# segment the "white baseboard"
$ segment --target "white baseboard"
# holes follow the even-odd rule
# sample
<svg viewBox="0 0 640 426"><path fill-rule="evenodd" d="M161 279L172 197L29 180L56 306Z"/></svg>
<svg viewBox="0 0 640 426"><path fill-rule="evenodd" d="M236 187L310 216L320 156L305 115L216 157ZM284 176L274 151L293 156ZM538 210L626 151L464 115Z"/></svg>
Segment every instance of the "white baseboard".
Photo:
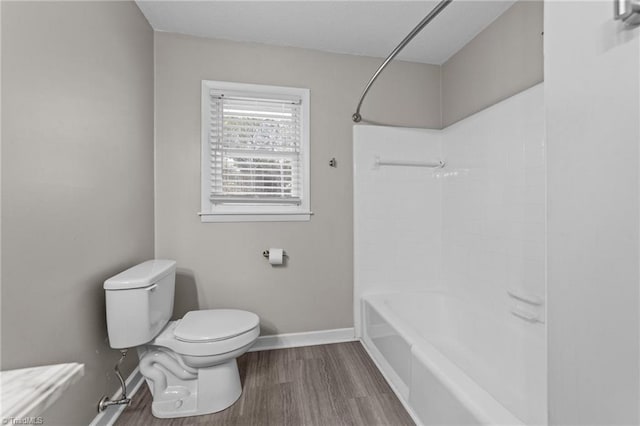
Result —
<svg viewBox="0 0 640 426"><path fill-rule="evenodd" d="M287 348L319 345L353 341L357 340L355 337L354 328L344 328L338 329L326 330L307 332L280 334L276 335L260 336L250 350L251 352Z"/></svg>
<svg viewBox="0 0 640 426"><path fill-rule="evenodd" d="M122 413L127 406L128 405L116 405L108 407L103 411L97 414L89 426L112 426ZM132 398L145 381L137 366L128 377L125 382L127 391L127 397ZM111 398L116 399L120 397L121 389L118 389Z"/></svg>

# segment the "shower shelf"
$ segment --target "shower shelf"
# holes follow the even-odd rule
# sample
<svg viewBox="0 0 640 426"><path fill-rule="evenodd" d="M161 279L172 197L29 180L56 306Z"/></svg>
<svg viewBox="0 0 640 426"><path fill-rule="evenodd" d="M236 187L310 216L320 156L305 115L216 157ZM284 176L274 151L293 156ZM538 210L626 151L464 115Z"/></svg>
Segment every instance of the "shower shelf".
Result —
<svg viewBox="0 0 640 426"><path fill-rule="evenodd" d="M381 166L396 166L415 167L438 168L442 168L445 166L445 162L442 160L432 161L428 162L412 161L386 160L376 156L374 162L374 168L377 168Z"/></svg>
<svg viewBox="0 0 640 426"><path fill-rule="evenodd" d="M540 297L533 295L520 293L512 289L507 290L507 294L511 297L519 301L524 302L531 305L542 305L543 301Z"/></svg>

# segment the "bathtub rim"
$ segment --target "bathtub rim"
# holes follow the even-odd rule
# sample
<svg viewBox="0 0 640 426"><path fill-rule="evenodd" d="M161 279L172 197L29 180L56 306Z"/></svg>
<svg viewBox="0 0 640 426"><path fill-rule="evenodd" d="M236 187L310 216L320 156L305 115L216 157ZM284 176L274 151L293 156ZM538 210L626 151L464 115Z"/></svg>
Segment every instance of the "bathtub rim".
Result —
<svg viewBox="0 0 640 426"><path fill-rule="evenodd" d="M401 319L385 304L385 300L395 295L407 294L403 292L378 292L363 294L360 301L361 306L362 336L363 345L373 359L379 369L407 410L417 424L422 424L411 407L408 398L411 384L405 384L409 389L407 397L398 390L395 380L401 380L390 365L370 340L366 328L366 307L367 303L405 340L410 347L411 354L424 364L434 376L473 416L477 418L480 424L526 426L524 422L504 406L452 361L443 354L423 337L416 332L414 328ZM437 294L455 298L457 296L438 290L410 292L418 294ZM395 377L389 377L388 371L382 368L377 357L383 359Z"/></svg>

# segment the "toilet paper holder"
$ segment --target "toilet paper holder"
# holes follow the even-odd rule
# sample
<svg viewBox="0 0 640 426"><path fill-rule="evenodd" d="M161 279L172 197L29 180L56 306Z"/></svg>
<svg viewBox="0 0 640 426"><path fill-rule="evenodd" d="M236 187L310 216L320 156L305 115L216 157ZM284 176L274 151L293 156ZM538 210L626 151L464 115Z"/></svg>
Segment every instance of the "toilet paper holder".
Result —
<svg viewBox="0 0 640 426"><path fill-rule="evenodd" d="M263 257L267 258L268 260L269 256L269 250L264 250L262 253ZM288 256L286 252L284 250L283 252L283 257L288 258Z"/></svg>

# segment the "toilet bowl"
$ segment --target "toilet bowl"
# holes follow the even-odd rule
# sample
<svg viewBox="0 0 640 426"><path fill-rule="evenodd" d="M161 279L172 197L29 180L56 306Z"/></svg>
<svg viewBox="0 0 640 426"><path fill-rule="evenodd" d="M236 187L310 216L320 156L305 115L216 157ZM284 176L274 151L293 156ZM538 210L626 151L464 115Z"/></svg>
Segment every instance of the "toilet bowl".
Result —
<svg viewBox="0 0 640 426"><path fill-rule="evenodd" d="M251 312L232 309L201 310L188 312L181 320L169 321L173 305L175 278L175 261L153 260L136 266L105 281L107 309L107 322L110 345L117 349L137 347L140 363L140 372L145 378L153 397L152 408L153 415L160 418L171 418L207 414L223 410L231 405L240 397L242 390L236 359L253 345L259 334L259 317Z"/></svg>
<svg viewBox="0 0 640 426"><path fill-rule="evenodd" d="M244 311L220 309L214 310L190 311L181 320L169 322L156 338L144 346L143 350L139 351L140 369L153 394L152 413L158 418L167 418L206 414L221 411L235 402L241 396L241 385L236 358L243 354L252 346L259 334L259 320L256 314ZM166 376L165 370L174 376L170 382ZM175 362L181 369L176 372L172 368Z"/></svg>

